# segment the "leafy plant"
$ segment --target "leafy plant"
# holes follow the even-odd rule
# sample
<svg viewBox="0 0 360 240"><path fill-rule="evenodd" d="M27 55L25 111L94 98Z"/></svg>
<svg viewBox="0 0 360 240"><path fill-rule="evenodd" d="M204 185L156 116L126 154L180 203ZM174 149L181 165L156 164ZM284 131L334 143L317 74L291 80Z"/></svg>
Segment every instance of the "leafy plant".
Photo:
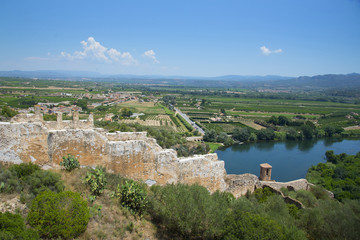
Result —
<svg viewBox="0 0 360 240"><path fill-rule="evenodd" d="M72 170L80 167L80 165L78 159L74 156L70 154L67 155L69 156L62 156L63 160L60 164L60 166L62 166L68 171L72 171Z"/></svg>
<svg viewBox="0 0 360 240"><path fill-rule="evenodd" d="M9 170L15 172L19 178L23 178L28 176L41 169L40 168L38 165L31 163L27 163L15 164L9 167Z"/></svg>
<svg viewBox="0 0 360 240"><path fill-rule="evenodd" d="M2 107L1 115L2 115L8 118L11 118L18 114L18 112L11 109L9 106L6 105Z"/></svg>
<svg viewBox="0 0 360 240"><path fill-rule="evenodd" d="M122 186L118 185L117 190L114 194L114 198L115 197L119 198L120 204L130 210L130 211L133 215L138 214L141 218L145 212L148 206L148 202L147 195L145 188L138 183L132 180L127 180Z"/></svg>
<svg viewBox="0 0 360 240"><path fill-rule="evenodd" d="M18 214L14 214L7 212L4 213L0 212L0 239L8 239L29 240L34 240L39 239L39 238L38 234L34 230L26 228L23 218Z"/></svg>
<svg viewBox="0 0 360 240"><path fill-rule="evenodd" d="M229 214L225 222L224 235L224 239L259 239L263 240L270 239L286 239L284 232L281 225L270 219L259 215L246 212L242 212L234 214Z"/></svg>
<svg viewBox="0 0 360 240"><path fill-rule="evenodd" d="M49 239L60 238L68 239L76 237L85 231L90 217L88 206L86 201L81 198L79 194L69 191L59 193L55 193L51 191L45 191L37 196L33 201L27 219L30 225L36 229L41 236L41 237Z"/></svg>
<svg viewBox="0 0 360 240"><path fill-rule="evenodd" d="M167 185L163 187L155 185L151 187L153 194L151 198L151 205L149 208L149 212L153 220L161 230L161 228L171 237L181 239L217 239L221 238L224 221L229 209L231 202L235 199L228 193L215 192L213 195L204 187L196 185L190 185L177 184L175 185Z"/></svg>
<svg viewBox="0 0 360 240"><path fill-rule="evenodd" d="M26 178L26 182L27 188L29 193L35 196L42 192L50 190L54 192L60 192L64 190L64 184L61 180L61 178L59 174L48 171L40 170L42 171L37 171L32 174Z"/></svg>
<svg viewBox="0 0 360 240"><path fill-rule="evenodd" d="M22 201L31 200L38 194L44 191L49 190L56 192L60 192L64 190L64 185L61 179L59 174L49 171L41 170L37 165L30 163L22 163L22 164L10 166L8 169L0 169L0 192L10 193L15 192L22 193Z"/></svg>
<svg viewBox="0 0 360 240"><path fill-rule="evenodd" d="M99 166L98 165L95 169L91 169L91 171L87 172L87 174L85 178L85 180L90 187L91 192L95 195L98 196L102 194L104 190L107 183L106 174L105 175L105 170L103 167Z"/></svg>

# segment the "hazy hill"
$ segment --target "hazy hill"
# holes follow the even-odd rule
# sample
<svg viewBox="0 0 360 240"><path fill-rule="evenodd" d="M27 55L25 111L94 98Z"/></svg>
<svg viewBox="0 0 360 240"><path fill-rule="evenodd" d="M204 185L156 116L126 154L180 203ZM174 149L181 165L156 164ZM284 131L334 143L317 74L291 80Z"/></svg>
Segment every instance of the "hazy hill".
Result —
<svg viewBox="0 0 360 240"><path fill-rule="evenodd" d="M278 87L287 88L313 88L336 89L336 88L343 89L349 89L360 88L360 74L354 73L349 74L334 74L318 75L310 77L308 76L302 76L297 78L286 80L269 82L265 83L271 87L273 87L280 88Z"/></svg>
<svg viewBox="0 0 360 240"><path fill-rule="evenodd" d="M191 87L214 88L240 88L263 89L308 90L335 89L360 89L360 74L356 73L346 74L331 74L311 76L302 76L295 78L290 77L273 75L259 76L229 75L213 77L174 76L146 75L137 75L125 74L109 75L101 74L96 72L78 71L63 71L59 70L47 71L0 71L0 77L20 77L29 78L52 79L77 80L84 79L96 81L117 82L144 84L167 85Z"/></svg>

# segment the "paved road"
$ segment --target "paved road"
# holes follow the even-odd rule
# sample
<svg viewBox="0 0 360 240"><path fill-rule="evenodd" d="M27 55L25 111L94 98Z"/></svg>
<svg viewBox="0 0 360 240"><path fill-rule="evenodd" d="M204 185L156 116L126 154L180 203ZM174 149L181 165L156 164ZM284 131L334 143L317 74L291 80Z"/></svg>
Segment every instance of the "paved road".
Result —
<svg viewBox="0 0 360 240"><path fill-rule="evenodd" d="M189 119L189 117L185 114L181 112L178 108L174 107L175 111L183 117L194 129L198 131L203 135L205 134L205 131L196 124L196 123Z"/></svg>

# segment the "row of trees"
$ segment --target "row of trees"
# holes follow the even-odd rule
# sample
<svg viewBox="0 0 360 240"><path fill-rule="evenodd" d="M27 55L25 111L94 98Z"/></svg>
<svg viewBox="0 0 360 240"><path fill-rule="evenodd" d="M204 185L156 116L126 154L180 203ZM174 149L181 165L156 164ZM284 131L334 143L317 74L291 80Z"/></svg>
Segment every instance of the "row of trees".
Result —
<svg viewBox="0 0 360 240"><path fill-rule="evenodd" d="M206 131L204 137L203 135L203 140L206 142L214 142L223 143L225 147L226 146L230 146L230 145L234 144L234 143L233 139L229 136L228 135L228 134L224 132L218 133L215 130L211 129L213 130Z"/></svg>

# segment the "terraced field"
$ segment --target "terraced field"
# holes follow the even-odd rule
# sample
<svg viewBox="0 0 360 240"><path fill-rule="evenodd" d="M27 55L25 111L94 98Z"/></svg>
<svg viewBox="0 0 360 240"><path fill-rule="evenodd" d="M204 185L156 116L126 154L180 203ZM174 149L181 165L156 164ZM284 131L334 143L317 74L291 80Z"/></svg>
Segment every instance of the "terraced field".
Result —
<svg viewBox="0 0 360 240"><path fill-rule="evenodd" d="M293 100L256 98L258 99L232 97L210 96L192 96L188 95L184 96L177 96L177 106L194 121L199 122L207 128L212 129L222 130L226 132L230 132L234 124L230 123L223 124L214 122L238 122L255 129L261 129L262 127L253 121L264 120L273 116L278 116L282 115L291 118L300 115L305 118L314 120L323 118L325 116L340 115L332 120L337 121L344 120L343 126L347 126L345 115L351 112L360 113L360 105L356 104L316 101ZM321 121L331 122L332 118ZM210 126L216 124L218 126Z"/></svg>

